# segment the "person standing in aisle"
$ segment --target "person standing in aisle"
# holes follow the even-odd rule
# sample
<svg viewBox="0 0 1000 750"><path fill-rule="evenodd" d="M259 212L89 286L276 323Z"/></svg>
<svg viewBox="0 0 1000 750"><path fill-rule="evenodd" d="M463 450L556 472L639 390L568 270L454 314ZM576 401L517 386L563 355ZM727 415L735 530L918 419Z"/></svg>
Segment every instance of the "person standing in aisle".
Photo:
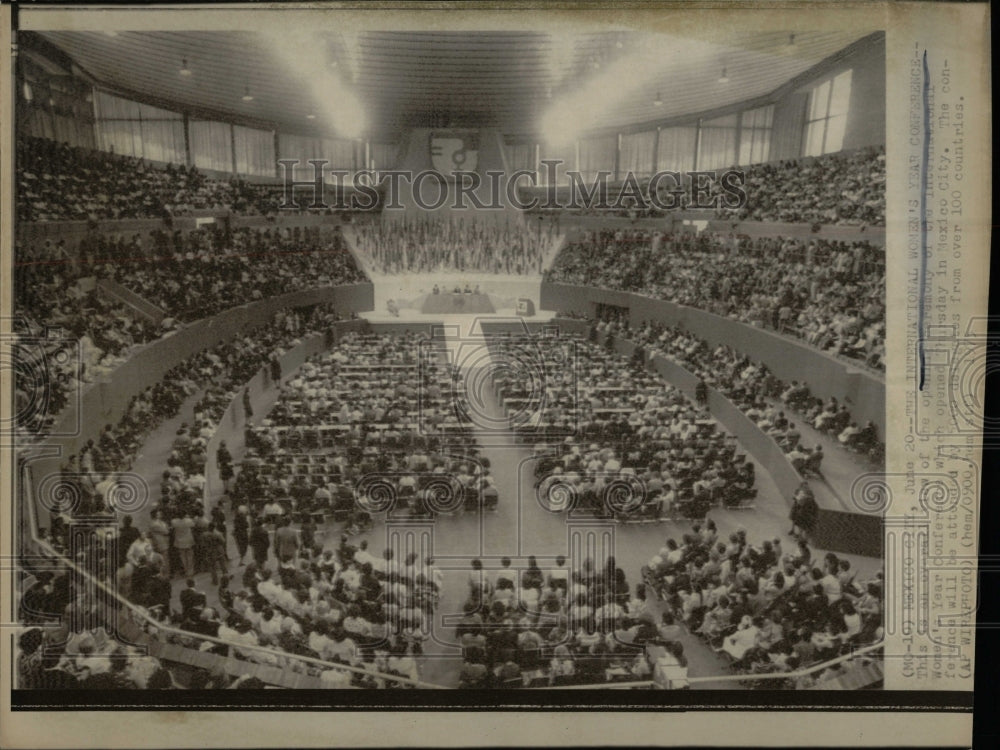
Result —
<svg viewBox="0 0 1000 750"><path fill-rule="evenodd" d="M194 544L194 533L195 521L191 517L190 513L186 513L183 517L173 519L171 523L174 533L173 546L177 551L185 577L191 577L195 575Z"/></svg>
<svg viewBox="0 0 1000 750"><path fill-rule="evenodd" d="M256 518L253 522L249 540L249 544L253 551L254 560L258 566L262 566L266 564L268 558L270 545L270 538L261 518Z"/></svg>
<svg viewBox="0 0 1000 750"><path fill-rule="evenodd" d="M248 510L244 504L237 508L233 522L233 535L237 548L239 556L239 566L245 565L245 558L249 547L250 537L250 522Z"/></svg>

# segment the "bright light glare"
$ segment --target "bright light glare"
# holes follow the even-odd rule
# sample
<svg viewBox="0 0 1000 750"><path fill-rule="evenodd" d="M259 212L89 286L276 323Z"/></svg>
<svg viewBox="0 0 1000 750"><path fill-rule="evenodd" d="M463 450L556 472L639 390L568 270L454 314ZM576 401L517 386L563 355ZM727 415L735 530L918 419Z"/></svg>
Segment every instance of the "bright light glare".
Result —
<svg viewBox="0 0 1000 750"><path fill-rule="evenodd" d="M273 54L294 80L302 83L303 93L315 107L315 112L319 119L332 125L340 136L348 138L358 138L365 132L366 120L363 109L354 92L344 85L339 76L326 65L320 56L303 54L303 50L323 48L326 42L319 33L297 34L291 37L275 33L266 35Z"/></svg>
<svg viewBox="0 0 1000 750"><path fill-rule="evenodd" d="M571 141L636 91L657 83L672 62L679 60L696 67L719 59L725 48L698 40L655 34L634 34L625 39L626 54L607 64L573 91L556 102L542 118L541 129L544 138L552 145L563 144Z"/></svg>
<svg viewBox="0 0 1000 750"><path fill-rule="evenodd" d="M577 118L568 107L559 107L552 110L543 118L542 127L543 141L552 146L563 146L575 141L578 135Z"/></svg>

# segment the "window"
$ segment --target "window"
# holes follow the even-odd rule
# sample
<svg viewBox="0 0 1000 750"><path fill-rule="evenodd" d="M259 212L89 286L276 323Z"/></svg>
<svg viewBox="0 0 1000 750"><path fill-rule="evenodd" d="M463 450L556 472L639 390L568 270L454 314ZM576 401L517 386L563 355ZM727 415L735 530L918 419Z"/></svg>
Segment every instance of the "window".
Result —
<svg viewBox="0 0 1000 750"><path fill-rule="evenodd" d="M189 127L191 154L194 165L200 169L232 173L233 169L232 131L230 124L221 122L190 120Z"/></svg>
<svg viewBox="0 0 1000 750"><path fill-rule="evenodd" d="M32 52L26 49L18 61L19 77L23 78L23 84L19 88L21 95L16 111L18 134L47 138L85 148L96 148L93 113L92 88L83 82L55 72L52 66L40 59L36 62Z"/></svg>
<svg viewBox="0 0 1000 750"><path fill-rule="evenodd" d="M535 165L536 151L534 143L524 143L522 144L506 144L506 152L507 162L511 173L521 170L526 170L532 172L536 172L536 163ZM526 177L523 182L527 183Z"/></svg>
<svg viewBox="0 0 1000 750"><path fill-rule="evenodd" d="M96 126L98 145L100 149L118 154L160 162L178 163L182 164L186 161L183 118L181 114L126 99L98 91L95 98Z"/></svg>
<svg viewBox="0 0 1000 750"><path fill-rule="evenodd" d="M583 180L588 183L596 179L599 172L607 172L612 179L614 175L617 146L617 135L595 137L581 140L579 145L580 163L579 169Z"/></svg>
<svg viewBox="0 0 1000 750"><path fill-rule="evenodd" d="M381 170L389 170L398 168L398 147L394 144L386 144L372 143L370 146L370 156L372 169Z"/></svg>
<svg viewBox="0 0 1000 750"><path fill-rule="evenodd" d="M541 165L541 161L554 160L561 162L555 168L555 184L568 184L568 178L565 174L567 170L577 170L577 142L572 143L556 146L544 143L540 144L539 151L539 184L545 185L549 183L550 165ZM519 181L518 185L527 185L527 180Z"/></svg>
<svg viewBox="0 0 1000 750"><path fill-rule="evenodd" d="M355 154L355 142L349 139L337 138L322 138L321 143L323 157L329 161L328 169L345 170L353 173L355 166L354 162ZM388 169L387 165L382 167Z"/></svg>
<svg viewBox="0 0 1000 750"><path fill-rule="evenodd" d="M685 126L660 129L657 153L657 171L687 172L693 169L697 142L697 126Z"/></svg>
<svg viewBox="0 0 1000 750"><path fill-rule="evenodd" d="M236 156L236 170L238 174L258 176L274 176L276 163L274 149L274 136L273 131L258 130L235 125L233 129L234 145Z"/></svg>
<svg viewBox="0 0 1000 750"><path fill-rule="evenodd" d="M702 122L699 128L697 170L708 170L719 169L734 166L736 157L737 113L723 116Z"/></svg>
<svg viewBox="0 0 1000 750"><path fill-rule="evenodd" d="M808 156L817 156L842 150L850 99L852 71L848 70L813 88L809 96L809 107L805 133L803 155Z"/></svg>
<svg viewBox="0 0 1000 750"><path fill-rule="evenodd" d="M744 111L741 115L739 165L745 165L762 163L768 161L774 108L773 104L755 109Z"/></svg>
<svg viewBox="0 0 1000 750"><path fill-rule="evenodd" d="M619 180L630 171L638 177L648 177L655 171L653 161L657 135L656 131L648 131L632 134L622 134L619 161Z"/></svg>

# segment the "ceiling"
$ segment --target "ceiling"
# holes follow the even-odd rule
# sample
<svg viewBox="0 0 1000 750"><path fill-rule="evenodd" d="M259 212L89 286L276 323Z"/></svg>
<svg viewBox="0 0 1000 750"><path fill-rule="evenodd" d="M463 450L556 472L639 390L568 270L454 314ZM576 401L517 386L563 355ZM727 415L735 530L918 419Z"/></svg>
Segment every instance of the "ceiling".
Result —
<svg viewBox="0 0 1000 750"><path fill-rule="evenodd" d="M264 33L243 31L141 32L46 31L39 34L69 56L81 69L108 88L160 105L302 133L348 134L342 116L351 101L363 119L363 137L391 143L407 127L477 126L499 128L510 137L540 137L546 115L564 105L568 121L586 131L651 122L712 110L766 95L870 33L866 31L732 32L724 42L705 43L679 37L632 32L554 33L539 31L361 31L350 34L315 30L309 38L283 47ZM720 82L724 68L728 81Z"/></svg>

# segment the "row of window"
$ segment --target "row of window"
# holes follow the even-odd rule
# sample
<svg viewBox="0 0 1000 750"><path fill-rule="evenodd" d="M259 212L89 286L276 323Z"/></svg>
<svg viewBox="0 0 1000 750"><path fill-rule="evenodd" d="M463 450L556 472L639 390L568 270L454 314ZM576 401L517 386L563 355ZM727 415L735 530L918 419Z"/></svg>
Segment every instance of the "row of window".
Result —
<svg viewBox="0 0 1000 750"><path fill-rule="evenodd" d="M770 156L774 114L773 104L692 124L630 134L592 137L558 149L532 144L508 145L508 167L540 172L540 182L549 181L541 160L558 159L563 163L556 171L556 182L565 182L565 169L575 169L592 176L604 170L619 178L630 172L643 177L658 171L708 170L767 162ZM195 167L254 176L275 176L276 159L327 159L329 168L353 170L365 163L380 169L393 165L395 146L371 143L365 156L354 141L279 134L276 153L274 132L220 122L192 119L188 121L189 152ZM162 162L185 163L187 159L183 115L95 90L94 95L94 127L97 149ZM815 156L842 150L851 90L850 69L812 88L808 96L802 155ZM311 176L311 167L295 170L298 180Z"/></svg>
<svg viewBox="0 0 1000 750"><path fill-rule="evenodd" d="M541 146L536 149L537 164L524 146L517 148L515 161L521 168L538 169L543 159L562 158L585 174L594 176L600 171L610 172L620 178L630 172L642 177L660 171L716 170L733 166L765 163L770 157L774 114L774 105L769 105L688 125L630 134L584 139L570 152L554 152ZM850 99L852 71L848 70L814 87L808 92L807 111L803 136L802 156L816 156L842 150Z"/></svg>

